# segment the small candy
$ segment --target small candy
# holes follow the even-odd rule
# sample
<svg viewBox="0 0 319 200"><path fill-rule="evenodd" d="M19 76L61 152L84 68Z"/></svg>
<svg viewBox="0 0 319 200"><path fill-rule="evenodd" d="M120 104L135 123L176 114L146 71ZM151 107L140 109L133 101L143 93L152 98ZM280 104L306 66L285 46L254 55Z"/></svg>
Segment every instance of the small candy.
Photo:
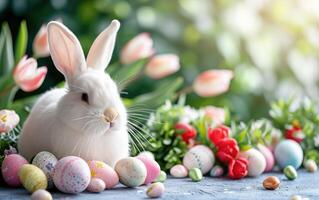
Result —
<svg viewBox="0 0 319 200"><path fill-rule="evenodd" d="M167 180L167 174L163 171L161 171L159 176L153 181L156 182L163 182L161 183L165 182L166 178Z"/></svg>
<svg viewBox="0 0 319 200"><path fill-rule="evenodd" d="M98 178L92 178L87 188L87 189L89 192L98 193L103 191L103 189L104 191L106 186L105 183L102 179Z"/></svg>
<svg viewBox="0 0 319 200"><path fill-rule="evenodd" d="M186 167L180 164L174 166L170 169L170 173L173 177L178 178L183 178L187 176L188 175L188 171Z"/></svg>
<svg viewBox="0 0 319 200"><path fill-rule="evenodd" d="M316 172L318 167L317 166L316 162L313 160L309 160L305 161L304 165L307 171L312 173Z"/></svg>
<svg viewBox="0 0 319 200"><path fill-rule="evenodd" d="M274 190L278 188L280 184L280 180L275 176L270 176L266 178L263 182L263 187L268 190Z"/></svg>
<svg viewBox="0 0 319 200"><path fill-rule="evenodd" d="M138 157L142 156L155 160L154 154L148 151L142 151L144 152L140 152L137 156Z"/></svg>
<svg viewBox="0 0 319 200"><path fill-rule="evenodd" d="M37 190L42 189L46 189L47 187L47 178L43 171L34 165L28 164L26 164L22 166L19 172L19 177L21 182L26 189L31 193L35 192Z"/></svg>
<svg viewBox="0 0 319 200"><path fill-rule="evenodd" d="M47 191L43 189L40 189L36 191L31 195L31 200L51 200L53 199L51 194Z"/></svg>
<svg viewBox="0 0 319 200"><path fill-rule="evenodd" d="M202 180L203 176L201 170L198 168L193 168L189 170L189 176L192 180L194 182L198 182Z"/></svg>
<svg viewBox="0 0 319 200"><path fill-rule="evenodd" d="M295 168L293 166L290 165L286 167L285 166L284 171L283 169L285 175L289 180L293 180L297 178L298 176L297 172Z"/></svg>
<svg viewBox="0 0 319 200"><path fill-rule="evenodd" d="M299 195L295 195L291 196L290 200L303 200L303 198Z"/></svg>
<svg viewBox="0 0 319 200"><path fill-rule="evenodd" d="M155 182L157 183L152 183L148 188L146 192L146 195L151 198L156 198L161 197L165 190L164 184L160 182Z"/></svg>
<svg viewBox="0 0 319 200"><path fill-rule="evenodd" d="M147 175L145 179L144 184L148 184L154 181L159 175L161 170L159 164L153 159L143 156L138 156L137 159L141 160L144 164L145 166L147 171Z"/></svg>
<svg viewBox="0 0 319 200"><path fill-rule="evenodd" d="M224 170L221 166L217 165L213 167L210 172L210 176L213 177L219 177L223 175L224 171Z"/></svg>

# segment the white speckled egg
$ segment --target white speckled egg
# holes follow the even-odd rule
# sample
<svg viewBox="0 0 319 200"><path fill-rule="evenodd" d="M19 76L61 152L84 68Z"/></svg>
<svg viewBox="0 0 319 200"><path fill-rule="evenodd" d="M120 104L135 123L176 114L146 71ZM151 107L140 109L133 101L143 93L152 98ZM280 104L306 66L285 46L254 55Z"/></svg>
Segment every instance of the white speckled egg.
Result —
<svg viewBox="0 0 319 200"><path fill-rule="evenodd" d="M183 164L186 168L190 169L195 168L199 168L203 174L205 174L210 171L210 170L214 164L215 160L214 154L213 153L211 149L206 146L202 145L197 145L193 147L185 154L185 155L183 159Z"/></svg>
<svg viewBox="0 0 319 200"><path fill-rule="evenodd" d="M105 191L106 186L104 181L102 179L98 178L92 178L87 188L87 189L89 192L98 193L103 191L104 189Z"/></svg>
<svg viewBox="0 0 319 200"><path fill-rule="evenodd" d="M53 187L53 183L52 174L54 168L57 162L57 158L51 153L46 151L42 151L36 155L32 161L32 164L36 166L42 170L45 174L47 176L48 182L48 188L52 188Z"/></svg>
<svg viewBox="0 0 319 200"><path fill-rule="evenodd" d="M47 191L43 189L40 189L36 191L31 195L31 200L52 200L52 195Z"/></svg>
<svg viewBox="0 0 319 200"><path fill-rule="evenodd" d="M84 160L79 157L75 156L68 156L59 160L55 166L53 173L53 180L56 187L61 191L65 193L73 193L71 194L79 193L85 190L89 184L90 183L91 175L90 170L88 165Z"/></svg>
<svg viewBox="0 0 319 200"><path fill-rule="evenodd" d="M118 161L115 166L115 171L118 173L120 180L121 183L128 187L135 187L139 186L143 184L145 180L147 175L147 171L145 166L142 161L136 158L130 157L129 158L125 158Z"/></svg>
<svg viewBox="0 0 319 200"><path fill-rule="evenodd" d="M188 169L184 166L180 164L174 166L170 169L170 173L173 177L178 178L183 178L187 176L188 176Z"/></svg>
<svg viewBox="0 0 319 200"><path fill-rule="evenodd" d="M148 188L146 192L147 196L151 198L157 198L161 196L162 196L165 190L164 184L160 182L156 182L156 183L151 184Z"/></svg>
<svg viewBox="0 0 319 200"><path fill-rule="evenodd" d="M297 169L301 166L303 158L303 153L302 149L298 143L292 140L283 140L276 146L275 151L275 157L278 164L281 169L282 169L289 165L293 166L296 170Z"/></svg>
<svg viewBox="0 0 319 200"><path fill-rule="evenodd" d="M259 175L263 173L266 167L266 162L265 158L262 153L257 150L253 148L243 152L240 152L240 157L243 157L247 159L248 161L248 175L254 177Z"/></svg>

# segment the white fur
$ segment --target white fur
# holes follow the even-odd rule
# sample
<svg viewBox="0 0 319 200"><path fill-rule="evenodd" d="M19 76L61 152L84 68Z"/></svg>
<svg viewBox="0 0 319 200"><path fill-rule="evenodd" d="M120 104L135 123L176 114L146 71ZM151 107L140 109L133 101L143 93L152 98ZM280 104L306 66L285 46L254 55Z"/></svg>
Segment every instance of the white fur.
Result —
<svg viewBox="0 0 319 200"><path fill-rule="evenodd" d="M127 130L127 115L125 107L122 102L116 85L109 75L104 73L104 71L110 61L114 46L116 35L119 28L119 22L113 20L110 26L98 36L91 48L86 62L79 42L72 32L59 22L50 22L48 26L48 33L51 56L57 69L64 74L67 81L67 86L63 89L54 89L45 93L38 99L24 125L18 143L19 152L29 160L39 152L45 150L51 152L59 158L70 155L74 155L79 156L86 160L99 160L104 161L113 166L120 159L129 156L129 142ZM115 108L119 114L118 117L112 125L104 119L103 114L104 110L110 107ZM89 104L81 100L82 93L87 93L89 98Z"/></svg>

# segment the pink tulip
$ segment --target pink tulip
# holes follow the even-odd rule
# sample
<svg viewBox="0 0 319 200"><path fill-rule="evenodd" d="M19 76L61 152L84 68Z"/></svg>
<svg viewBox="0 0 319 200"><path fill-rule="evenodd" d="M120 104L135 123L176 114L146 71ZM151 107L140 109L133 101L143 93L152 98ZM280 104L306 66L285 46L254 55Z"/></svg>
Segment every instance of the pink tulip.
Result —
<svg viewBox="0 0 319 200"><path fill-rule="evenodd" d="M204 97L215 96L225 92L229 89L230 82L233 77L233 72L229 70L209 70L202 73L198 76L194 82L193 87L194 91L200 96Z"/></svg>
<svg viewBox="0 0 319 200"><path fill-rule="evenodd" d="M18 115L17 115L15 111L11 110L0 110L0 133L5 133L10 131L15 128L18 123L19 123L20 119Z"/></svg>
<svg viewBox="0 0 319 200"><path fill-rule="evenodd" d="M177 55L171 54L165 54L161 55L158 55L153 57L146 66L145 73L150 77L154 79L159 79L167 76L174 73L180 69L179 58Z"/></svg>
<svg viewBox="0 0 319 200"><path fill-rule="evenodd" d="M34 41L33 42L33 51L36 57L45 57L50 55L49 47L48 42L47 27L46 25L42 25L40 29L35 37Z"/></svg>
<svg viewBox="0 0 319 200"><path fill-rule="evenodd" d="M210 118L217 124L221 124L225 122L226 114L224 109L222 108L220 108L212 106L207 106L202 109L204 113L205 116Z"/></svg>
<svg viewBox="0 0 319 200"><path fill-rule="evenodd" d="M47 73L47 69L45 66L37 68L37 61L33 58L28 58L27 60L27 56L24 56L19 62L15 68L13 73L14 79L16 83L22 90L26 92L30 92L35 90L39 88L42 84L44 80Z"/></svg>
<svg viewBox="0 0 319 200"><path fill-rule="evenodd" d="M141 59L147 58L154 54L155 50L153 48L153 41L149 34L150 33L141 33L135 37L127 43L121 51L120 59L123 64L129 64Z"/></svg>

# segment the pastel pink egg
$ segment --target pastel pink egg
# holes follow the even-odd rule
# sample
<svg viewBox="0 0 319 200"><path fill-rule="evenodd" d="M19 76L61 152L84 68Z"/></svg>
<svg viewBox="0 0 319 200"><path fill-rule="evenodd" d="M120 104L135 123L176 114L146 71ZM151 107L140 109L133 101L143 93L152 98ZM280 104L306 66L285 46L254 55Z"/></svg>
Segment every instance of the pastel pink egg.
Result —
<svg viewBox="0 0 319 200"><path fill-rule="evenodd" d="M143 162L146 168L147 172L146 180L145 178L144 184L148 184L154 181L160 174L161 169L160 168L159 164L153 159L149 158L145 156L138 156L137 158Z"/></svg>
<svg viewBox="0 0 319 200"><path fill-rule="evenodd" d="M94 161L88 161L88 165L90 169L92 178L98 178L103 180L105 184L105 188L108 189L110 189L114 187L119 183L119 179L118 175L112 167L101 161L97 161L93 160Z"/></svg>
<svg viewBox="0 0 319 200"><path fill-rule="evenodd" d="M170 173L173 177L178 178L183 178L187 176L188 174L188 169L183 165L179 164L174 166L170 169Z"/></svg>
<svg viewBox="0 0 319 200"><path fill-rule="evenodd" d="M21 184L19 177L19 173L20 169L24 164L28 164L28 162L25 158L18 154L10 154L4 158L1 169L3 178L4 180L9 186L16 187L20 186Z"/></svg>
<svg viewBox="0 0 319 200"><path fill-rule="evenodd" d="M98 178L92 178L87 188L88 191L91 192L98 193L103 191L104 189L105 191L105 183L102 179Z"/></svg>
<svg viewBox="0 0 319 200"><path fill-rule="evenodd" d="M270 149L265 146L261 144L258 144L257 146L258 150L262 153L265 158L266 162L266 165L265 172L270 172L273 168L275 163L275 159L273 154Z"/></svg>
<svg viewBox="0 0 319 200"><path fill-rule="evenodd" d="M61 192L68 193L73 193L71 194L79 193L85 190L89 184L90 182L91 176L90 169L86 162L82 159L80 157L72 156L68 156L59 160L55 166L53 173L53 180L55 185Z"/></svg>

